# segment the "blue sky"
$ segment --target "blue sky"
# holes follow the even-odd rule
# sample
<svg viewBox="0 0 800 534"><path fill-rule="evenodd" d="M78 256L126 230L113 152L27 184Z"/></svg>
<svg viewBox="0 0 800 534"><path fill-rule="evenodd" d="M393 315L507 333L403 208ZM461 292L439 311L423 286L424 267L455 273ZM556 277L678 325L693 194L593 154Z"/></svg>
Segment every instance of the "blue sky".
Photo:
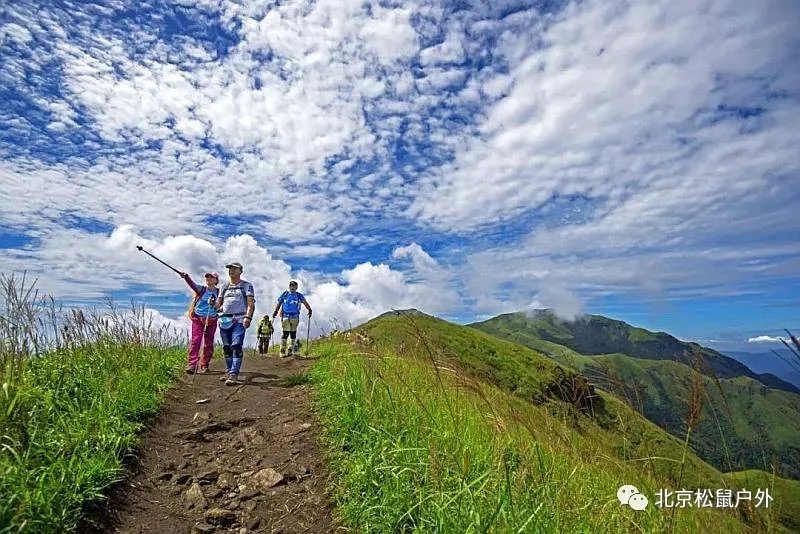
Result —
<svg viewBox="0 0 800 534"><path fill-rule="evenodd" d="M762 350L786 328L800 331L800 187L800 8L790 0L511 2L342 1L180 0L165 2L82 2L68 8L56 3L16 2L0 14L0 240L4 272L26 270L39 278L39 287L71 304L93 305L109 294L120 300L139 299L176 325L189 299L180 278L134 249L137 244L195 276L238 259L258 291L258 313L266 313L290 278L297 278L316 310L313 332L362 321L391 308L413 307L463 323L510 311L550 306L566 316L595 312L720 348Z"/></svg>

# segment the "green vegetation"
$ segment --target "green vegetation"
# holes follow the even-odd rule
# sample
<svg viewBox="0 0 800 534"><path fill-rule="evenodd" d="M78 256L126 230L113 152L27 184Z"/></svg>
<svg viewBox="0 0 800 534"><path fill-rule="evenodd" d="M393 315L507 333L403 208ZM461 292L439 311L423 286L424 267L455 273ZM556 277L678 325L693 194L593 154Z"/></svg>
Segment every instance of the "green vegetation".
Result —
<svg viewBox="0 0 800 534"><path fill-rule="evenodd" d="M376 343L367 351L342 342L328 341L315 345L315 353L321 357L311 374L316 385L315 406L323 424L323 437L329 449L337 511L346 525L358 532L747 532L747 528L733 510L687 509L660 510L654 503L657 488L674 486L655 469L656 465L680 463L681 444L615 399L605 395L608 409L628 427L628 432L596 426L591 415L576 414L564 401L552 400L538 405L475 378L470 362L477 363L481 373L504 374L506 365L523 354L532 367L518 366L517 388L548 389L540 370L552 370L553 364L532 352L487 338L478 332L431 318L414 316L419 345L412 346L394 317L381 317L362 328ZM620 505L615 497L618 487L633 482L653 503L642 513ZM723 487L722 475L689 454L688 471L702 487ZM638 447L646 448L649 442L661 453L674 455L667 460L625 458ZM509 383L510 377L494 376L493 384ZM480 353L495 362L479 365ZM444 355L453 352L464 359L453 361Z"/></svg>
<svg viewBox="0 0 800 534"><path fill-rule="evenodd" d="M766 387L763 383L744 375L724 380L706 375L700 377L705 408L698 423L691 433L690 444L699 456L721 470L730 471L752 468L770 470L774 458L780 463L782 475L794 478L800 477L800 395ZM610 354L595 356L581 355L568 348L538 337L542 332L541 323L550 320L550 315L540 314L528 323L522 314L498 317L472 327L541 351L557 362L572 367L589 377L591 382L625 400L649 419L679 438L684 438L687 431L685 417L691 396L692 366L672 360L635 358L625 354ZM695 345L703 360L705 353Z"/></svg>
<svg viewBox="0 0 800 534"><path fill-rule="evenodd" d="M80 312L61 319L51 302L42 298L23 280L3 277L0 286L0 384L0 532L30 532L41 533L73 531L80 522L85 506L102 498L102 492L120 478L123 459L133 448L144 417L155 412L166 389L171 385L185 358L185 348L178 347L169 333L152 325L142 308L123 314L113 309L107 314L87 317Z"/></svg>
<svg viewBox="0 0 800 534"><path fill-rule="evenodd" d="M699 456L719 469L730 471L752 468L770 470L774 457L781 465L781 474L793 478L800 477L800 396L782 389L774 389L755 379L753 373L737 375L731 378L717 378L712 371L706 370L701 379L705 407L697 427L693 429L690 443ZM582 322L560 321L550 314L539 313L529 317L524 314L508 314L471 326L481 331L540 350L558 362L578 370L604 389L627 401L649 419L681 439L687 431L685 418L692 380L692 368L685 363L668 359L650 359L651 349L639 347L631 350L642 357L633 357L629 354L582 355L569 348L538 337L549 333L542 324L554 323L564 330ZM599 337L590 354L602 353L601 348L627 344L632 338L643 339L645 335L619 321L592 316L582 327L574 327L581 342L562 336L561 340L576 346L590 346L590 331ZM673 338L677 350L685 345L699 355L699 360L709 365L709 351L695 344L682 344ZM626 329L626 342L617 342ZM667 334L652 334L655 338ZM688 362L692 356L682 356Z"/></svg>
<svg viewBox="0 0 800 534"><path fill-rule="evenodd" d="M541 353L517 344L501 340L472 328L457 325L418 312L412 315L385 314L354 329L372 338L377 349L391 353L417 354L421 352L435 352L451 366L456 365L467 376L487 382L526 400L541 405L555 417L560 417L583 434L593 434L611 446L625 460L652 459L642 462L642 467L650 470L654 475L677 483L681 476L680 460L683 454L685 425L677 438L669 435L613 395L602 391L584 392L592 401L589 407L579 402L580 396L574 394L573 388L580 388L583 377L575 370L553 361ZM691 467L680 481L702 488L710 480L723 480L719 472L692 454L685 461ZM564 349L560 353L568 362L578 358L590 360ZM682 406L678 416L687 410Z"/></svg>
<svg viewBox="0 0 800 534"><path fill-rule="evenodd" d="M726 479L751 493L752 498L755 498L757 491L769 488L769 494L774 500L770 505L770 512L767 516L769 521L768 525L774 525L778 522L793 532L800 532L800 513L798 509L800 502L800 481L776 477L771 474L758 470L748 470L725 474Z"/></svg>
<svg viewBox="0 0 800 534"><path fill-rule="evenodd" d="M530 346L526 341L533 338L560 344L581 354L590 355L623 354L636 358L655 360L672 360L692 365L692 353L698 350L704 363L701 373L720 378L733 378L745 376L758 381L769 387L800 394L796 387L770 374L757 374L741 363L714 350L692 343L683 342L663 332L653 333L643 329L634 327L624 322L596 315L591 315L571 321L562 320L550 311L540 310L530 313L518 313L504 314L485 321L468 325L498 337Z"/></svg>
<svg viewBox="0 0 800 534"><path fill-rule="evenodd" d="M791 477L800 477L800 395L767 388L763 384L746 377L716 381L701 375L706 405L705 416L701 419L693 435L692 447L700 456L719 468L726 470L736 470L745 467L758 467L769 470L774 457L781 463L784 474ZM635 406L639 404L644 415L675 435L685 432L685 424L681 417L686 411L686 400L689 396L692 378L691 368L678 362L638 360L621 355L594 357L586 368L596 370L598 375L614 376L616 385L608 385L616 394L627 396ZM636 389L625 384L636 384Z"/></svg>

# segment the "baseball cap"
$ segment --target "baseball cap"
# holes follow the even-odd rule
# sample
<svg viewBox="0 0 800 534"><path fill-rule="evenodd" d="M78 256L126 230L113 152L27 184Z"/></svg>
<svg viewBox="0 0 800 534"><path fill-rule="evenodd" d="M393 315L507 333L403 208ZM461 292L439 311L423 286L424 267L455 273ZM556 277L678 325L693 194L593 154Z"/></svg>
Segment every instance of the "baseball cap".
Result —
<svg viewBox="0 0 800 534"><path fill-rule="evenodd" d="M219 280L219 276L218 273L214 272L206 272L205 274L204 272L204 277L210 276L216 279L217 280Z"/></svg>
<svg viewBox="0 0 800 534"><path fill-rule="evenodd" d="M243 270L242 264L238 262L233 262L226 265L226 268L235 267L240 268L238 269Z"/></svg>

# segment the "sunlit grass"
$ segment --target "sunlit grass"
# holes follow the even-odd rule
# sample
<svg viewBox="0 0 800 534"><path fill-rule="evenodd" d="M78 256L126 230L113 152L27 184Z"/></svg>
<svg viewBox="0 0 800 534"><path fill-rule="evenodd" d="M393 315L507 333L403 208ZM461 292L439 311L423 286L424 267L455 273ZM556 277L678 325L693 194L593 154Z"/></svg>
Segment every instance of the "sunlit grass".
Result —
<svg viewBox="0 0 800 534"><path fill-rule="evenodd" d="M130 312L121 312L112 306L107 312L87 314L75 311L68 315L61 314L50 298L40 297L25 278L4 277L0 278L0 384L0 532L25 532L40 533L73 531L79 523L86 505L103 497L103 491L120 478L122 461L134 446L144 418L157 410L165 391L173 382L185 358L185 348L180 347L174 333L154 325L143 309L134 307Z"/></svg>

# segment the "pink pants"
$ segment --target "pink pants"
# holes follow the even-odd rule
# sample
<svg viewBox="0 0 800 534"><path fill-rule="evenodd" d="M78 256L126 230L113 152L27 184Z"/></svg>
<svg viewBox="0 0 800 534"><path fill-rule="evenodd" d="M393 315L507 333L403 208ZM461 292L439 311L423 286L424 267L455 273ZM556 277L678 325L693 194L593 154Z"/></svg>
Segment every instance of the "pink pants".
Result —
<svg viewBox="0 0 800 534"><path fill-rule="evenodd" d="M200 363L200 367L208 367L211 361L214 348L214 339L217 323L217 318L210 318L206 319L195 315L192 319L191 341L189 346L188 361L189 367L193 368L197 367L201 343L203 344L203 357Z"/></svg>

